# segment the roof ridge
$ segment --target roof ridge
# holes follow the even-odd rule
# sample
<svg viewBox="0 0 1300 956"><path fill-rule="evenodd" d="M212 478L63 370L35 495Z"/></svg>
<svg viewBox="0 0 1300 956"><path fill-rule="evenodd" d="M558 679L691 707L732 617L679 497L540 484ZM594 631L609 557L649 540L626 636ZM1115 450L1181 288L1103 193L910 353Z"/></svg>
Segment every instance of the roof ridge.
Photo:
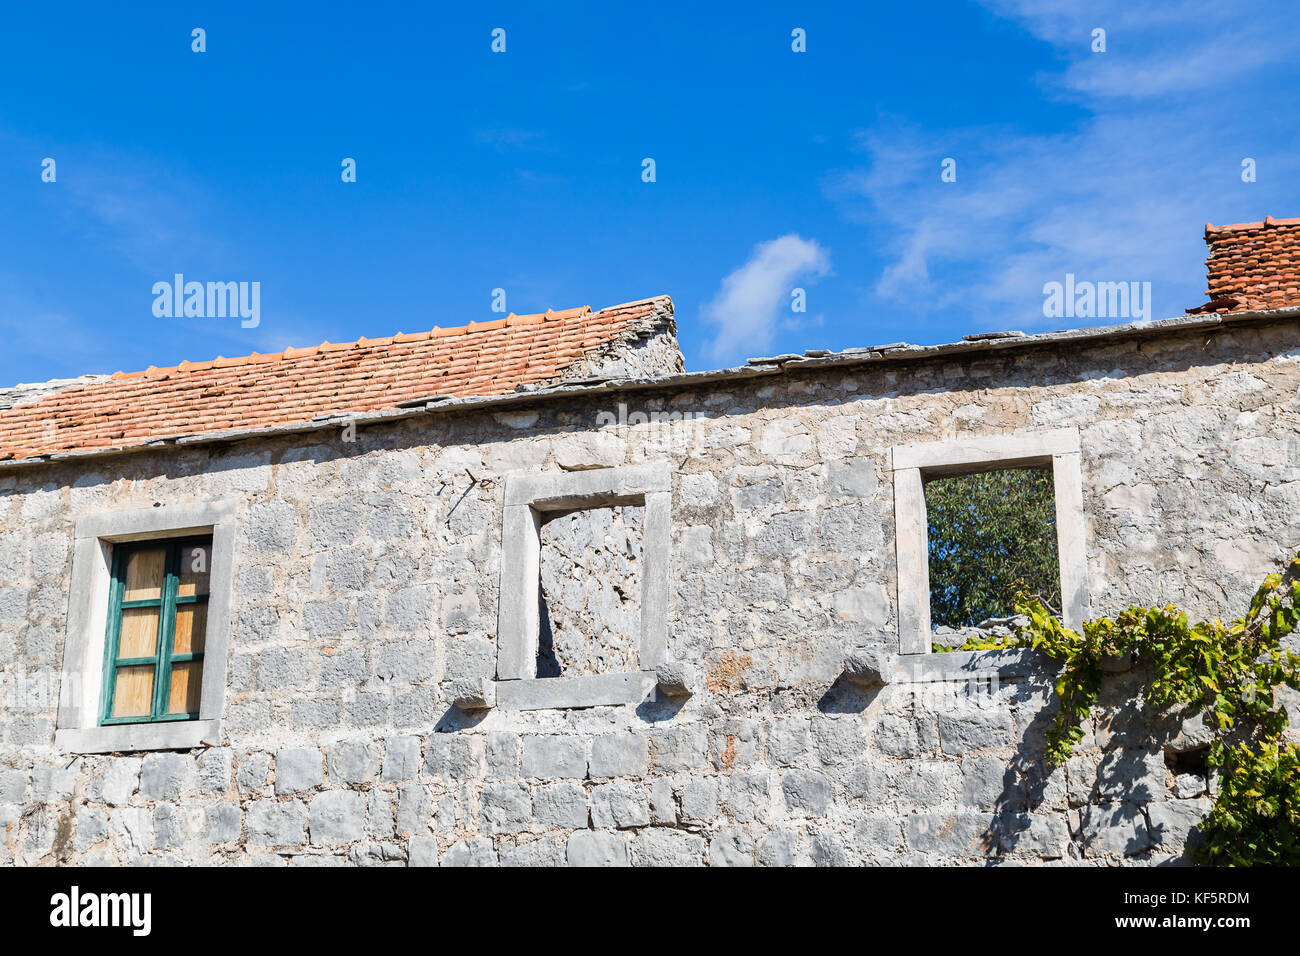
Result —
<svg viewBox="0 0 1300 956"><path fill-rule="evenodd" d="M672 302L667 294L605 307L594 313L590 305L558 310L548 308L545 312L518 315L513 312L503 318L482 322L472 320L464 325L442 328L435 325L430 331L414 333L399 332L387 337L369 339L364 336L350 342L338 343L322 342L316 345L300 347L289 346L280 352L262 353L254 352L245 356L228 357L218 356L214 359L194 362L187 359L170 367L155 367L133 372L117 371L106 377L110 380L164 377L171 374L205 371L215 367L226 368L300 358L320 352L342 351L354 348L373 348L490 331L506 327L540 324L551 321L564 321L590 314L598 314L664 302L671 312Z"/></svg>
<svg viewBox="0 0 1300 956"><path fill-rule="evenodd" d="M671 296L667 294L662 294L655 296L616 304L603 307L599 312L602 313L638 306L665 304L669 311L673 311L673 304Z"/></svg>
<svg viewBox="0 0 1300 956"><path fill-rule="evenodd" d="M1267 215L1263 221L1228 224L1217 226L1207 222L1205 226L1205 232L1207 237L1213 233L1226 233L1259 230L1271 226L1289 226L1300 225L1300 218L1278 219Z"/></svg>

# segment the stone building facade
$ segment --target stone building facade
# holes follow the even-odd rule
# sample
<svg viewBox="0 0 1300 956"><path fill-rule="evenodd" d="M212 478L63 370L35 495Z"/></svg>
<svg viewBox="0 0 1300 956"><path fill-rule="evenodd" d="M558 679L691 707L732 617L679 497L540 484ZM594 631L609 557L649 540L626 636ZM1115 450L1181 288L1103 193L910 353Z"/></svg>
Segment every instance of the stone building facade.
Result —
<svg viewBox="0 0 1300 956"><path fill-rule="evenodd" d="M576 355L504 390L514 371L459 393L418 380L401 400L323 406L306 419L264 422L246 412L181 437L171 424L102 441L62 437L114 416L97 389L139 387L174 395L206 370L172 370L29 390L0 419L11 454L0 470L0 861L8 864L521 865L1159 864L1180 861L1214 784L1194 759L1204 736L1186 715L1144 713L1138 672L1113 675L1074 759L1050 769L1041 756L1053 704L1051 666L1028 651L930 654L921 513L908 489L933 471L1031 462L1053 467L1067 620L1171 600L1195 615L1236 616L1261 578L1300 544L1300 308L1284 305L1068 333L981 336L943 347L895 346L754 360L739 369L685 374L672 342L671 305L659 298L590 335L584 311ZM100 706L115 549L198 534L211 536L206 656L196 719L104 725ZM571 321L552 315L465 335L464 341ZM863 677L862 658L880 662L881 679Z"/></svg>

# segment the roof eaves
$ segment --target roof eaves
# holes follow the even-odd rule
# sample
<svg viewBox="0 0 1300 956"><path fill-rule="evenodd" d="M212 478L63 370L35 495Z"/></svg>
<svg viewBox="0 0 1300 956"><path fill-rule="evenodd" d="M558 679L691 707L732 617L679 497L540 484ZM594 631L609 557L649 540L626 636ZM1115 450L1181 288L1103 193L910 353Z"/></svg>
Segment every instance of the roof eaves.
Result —
<svg viewBox="0 0 1300 956"><path fill-rule="evenodd" d="M497 395L450 398L438 394L411 401L393 409L359 413L332 413L304 423L229 430L155 440L155 444L105 447L0 461L0 471L50 462L108 457L156 449L160 443L188 446L228 443L253 438L309 433L338 427L341 423L376 424L435 414L526 405L548 400L616 392L666 389L781 375L790 370L833 367L844 368L880 363L907 363L956 355L1022 349L1065 343L1083 343L1249 322L1300 318L1300 306L1275 309L1189 315L1117 325L1003 337L986 337L928 346L897 344L832 352L820 350L753 360L743 366L646 378L612 379L594 384L565 383Z"/></svg>

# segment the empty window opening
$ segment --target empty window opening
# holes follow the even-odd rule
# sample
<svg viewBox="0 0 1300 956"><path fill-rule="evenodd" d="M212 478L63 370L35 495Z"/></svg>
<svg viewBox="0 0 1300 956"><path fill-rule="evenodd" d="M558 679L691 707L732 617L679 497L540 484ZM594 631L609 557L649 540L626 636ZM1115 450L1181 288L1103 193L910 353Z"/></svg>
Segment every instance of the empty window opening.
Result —
<svg viewBox="0 0 1300 956"><path fill-rule="evenodd" d="M644 511L643 505L622 505L545 514L540 531L540 571L537 677L579 676L640 670L642 543Z"/></svg>
<svg viewBox="0 0 1300 956"><path fill-rule="evenodd" d="M1061 612L1061 582L1053 475L1051 468L1012 468L957 475L944 475L925 479L931 626L934 630L974 627L988 620L1013 616L1017 594L1036 596L1055 612Z"/></svg>

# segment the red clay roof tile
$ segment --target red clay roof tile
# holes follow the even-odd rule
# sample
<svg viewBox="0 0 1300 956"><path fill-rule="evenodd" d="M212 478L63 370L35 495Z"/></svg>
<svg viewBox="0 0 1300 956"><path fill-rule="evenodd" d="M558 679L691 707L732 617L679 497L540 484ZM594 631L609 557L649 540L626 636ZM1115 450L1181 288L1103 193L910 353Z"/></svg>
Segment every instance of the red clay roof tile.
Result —
<svg viewBox="0 0 1300 956"><path fill-rule="evenodd" d="M1186 311L1190 313L1218 312L1222 313L1274 309L1300 305L1300 222L1300 218L1281 219L1267 218L1263 221L1216 226L1206 223L1205 240L1211 251L1207 261L1209 302Z"/></svg>
<svg viewBox="0 0 1300 956"><path fill-rule="evenodd" d="M118 446L140 446L149 440L233 429L305 424L320 416L392 409L402 402L436 393L460 397L509 393L519 385L553 381L592 350L629 340L660 310L671 316L671 302L664 297L623 304L596 313L587 307L505 318L455 327L344 343L328 343L270 353L194 362L130 373L118 372L103 380L66 388L0 412L0 460Z"/></svg>

